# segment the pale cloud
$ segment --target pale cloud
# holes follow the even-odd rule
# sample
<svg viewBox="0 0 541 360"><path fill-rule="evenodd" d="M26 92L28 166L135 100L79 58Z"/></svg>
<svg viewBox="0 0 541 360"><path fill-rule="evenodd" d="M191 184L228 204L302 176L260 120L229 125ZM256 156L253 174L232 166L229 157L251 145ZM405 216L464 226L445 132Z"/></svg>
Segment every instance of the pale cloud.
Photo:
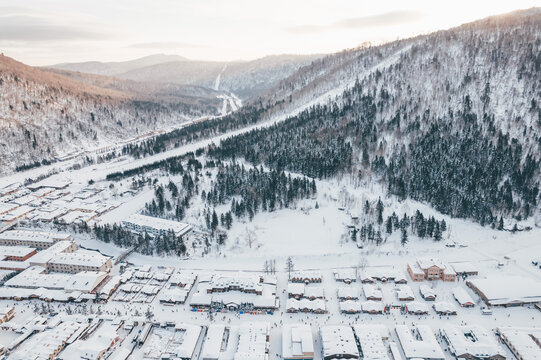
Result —
<svg viewBox="0 0 541 360"><path fill-rule="evenodd" d="M418 11L392 11L374 15L352 18L348 18L325 25L303 25L291 27L286 27L284 30L291 33L298 33L302 34L341 29L365 29L399 25L413 22L421 20L424 15Z"/></svg>
<svg viewBox="0 0 541 360"><path fill-rule="evenodd" d="M50 19L33 15L8 15L6 16L0 16L0 40L15 42L33 43L36 42L76 40L93 40L102 39L106 36L92 29L88 29L80 26L66 24L64 25L55 23Z"/></svg>
<svg viewBox="0 0 541 360"><path fill-rule="evenodd" d="M202 45L183 42L149 42L147 43L138 43L132 44L128 47L139 49L171 49L169 50L177 49L181 49L200 48L205 47Z"/></svg>

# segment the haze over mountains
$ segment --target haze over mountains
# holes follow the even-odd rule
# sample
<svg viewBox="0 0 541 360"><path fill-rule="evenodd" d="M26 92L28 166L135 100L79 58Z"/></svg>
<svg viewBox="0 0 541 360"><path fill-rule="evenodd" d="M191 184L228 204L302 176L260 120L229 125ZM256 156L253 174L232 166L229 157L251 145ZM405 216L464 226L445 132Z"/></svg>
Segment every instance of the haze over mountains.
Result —
<svg viewBox="0 0 541 360"><path fill-rule="evenodd" d="M48 68L53 68L86 73L99 75L112 76L117 76L126 72L145 67L170 62L187 61L188 59L178 55L155 54L137 59L120 62L106 62L92 61L77 63L64 63L48 66Z"/></svg>
<svg viewBox="0 0 541 360"><path fill-rule="evenodd" d="M48 68L66 70L99 75L113 76L122 79L144 82L151 82L170 83L180 85L193 85L231 92L243 99L253 98L262 92L269 90L280 80L290 75L301 67L309 64L321 55L282 55L270 56L251 61L221 62L189 60L180 56L157 54L130 61L102 63L98 62L90 62L52 65Z"/></svg>

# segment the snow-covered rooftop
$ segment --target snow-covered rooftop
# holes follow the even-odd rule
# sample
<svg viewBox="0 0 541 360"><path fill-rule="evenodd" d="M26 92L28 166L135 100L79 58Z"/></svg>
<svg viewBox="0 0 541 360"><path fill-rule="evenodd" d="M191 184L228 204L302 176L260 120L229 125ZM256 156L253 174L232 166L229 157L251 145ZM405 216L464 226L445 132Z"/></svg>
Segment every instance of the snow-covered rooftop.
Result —
<svg viewBox="0 0 541 360"><path fill-rule="evenodd" d="M100 267L106 263L110 259L102 255L98 252L94 251L89 251L79 250L75 252L67 253L62 252L55 255L49 260L49 263L54 264L60 264L81 266L85 266Z"/></svg>
<svg viewBox="0 0 541 360"><path fill-rule="evenodd" d="M312 359L314 354L314 347L311 326L304 324L284 324L282 331L282 358L308 359Z"/></svg>
<svg viewBox="0 0 541 360"><path fill-rule="evenodd" d="M445 356L434 335L430 327L426 325L419 325L414 328L411 328L406 325L397 325L395 328L396 333L405 355L406 359L422 358L425 359L440 359L444 360Z"/></svg>
<svg viewBox="0 0 541 360"><path fill-rule="evenodd" d="M356 342L352 328L348 326L336 325L338 326L321 326L320 331L322 341L323 353L324 358L335 356L339 358L347 356L358 358L359 352L357 348Z"/></svg>
<svg viewBox="0 0 541 360"><path fill-rule="evenodd" d="M73 291L90 292L108 275L104 272L85 271L75 274L53 273L46 273L46 269L40 266L32 266L5 282L5 286L12 287L16 287L34 289L42 287L49 289L60 289L68 291Z"/></svg>
<svg viewBox="0 0 541 360"><path fill-rule="evenodd" d="M358 338L364 360L388 360L387 350L383 342L383 338L388 338L388 331L386 327L382 325L366 324L357 324L353 326L355 334Z"/></svg>
<svg viewBox="0 0 541 360"><path fill-rule="evenodd" d="M457 301L461 306L472 306L476 303L463 287L455 287L453 290L453 295Z"/></svg>
<svg viewBox="0 0 541 360"><path fill-rule="evenodd" d="M210 324L208 327L205 340L203 344L202 355L202 359L218 359L222 350L222 344L224 336L225 330L226 330L225 325L219 324Z"/></svg>
<svg viewBox="0 0 541 360"><path fill-rule="evenodd" d="M77 246L71 241L58 241L53 245L45 249L40 251L36 254L29 260L31 265L45 264L51 260L55 255L63 252L71 248Z"/></svg>
<svg viewBox="0 0 541 360"><path fill-rule="evenodd" d="M530 277L524 276L493 276L482 279L472 279L467 282L472 285L480 291L486 298L490 305L503 305L516 302L519 303L525 302L532 303L541 301L541 282L537 281Z"/></svg>
<svg viewBox="0 0 541 360"><path fill-rule="evenodd" d="M440 333L447 339L451 353L458 357L467 357L468 355L475 358L492 358L498 355L505 357L505 352L496 340L495 336L486 329L478 325L472 325L462 326L447 324L440 329Z"/></svg>
<svg viewBox="0 0 541 360"><path fill-rule="evenodd" d="M249 323L243 323L240 328L237 350L234 356L234 360L265 360L266 356L268 337L270 333L270 327L268 323L264 322L251 322Z"/></svg>
<svg viewBox="0 0 541 360"><path fill-rule="evenodd" d="M523 360L539 360L541 351L538 344L541 342L541 330L537 329L520 329L507 327L505 328L499 328L498 331L503 339L514 348L514 352Z"/></svg>
<svg viewBox="0 0 541 360"><path fill-rule="evenodd" d="M27 230L11 230L0 233L0 241L7 241L11 240L18 241L29 241L36 242L53 243L57 241L64 240L71 240L71 235L64 233L57 233L37 231Z"/></svg>
<svg viewBox="0 0 541 360"><path fill-rule="evenodd" d="M150 228L165 232L171 230L176 234L174 235L180 236L188 232L192 229L191 225L185 223L153 217L144 215L137 214L133 214L128 217L124 222L128 223L145 228Z"/></svg>

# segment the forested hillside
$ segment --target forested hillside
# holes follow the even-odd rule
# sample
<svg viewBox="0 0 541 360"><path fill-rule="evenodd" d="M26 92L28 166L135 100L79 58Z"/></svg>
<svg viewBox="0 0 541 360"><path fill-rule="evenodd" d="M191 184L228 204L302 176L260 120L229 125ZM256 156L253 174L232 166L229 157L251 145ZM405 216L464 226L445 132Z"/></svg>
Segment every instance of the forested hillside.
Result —
<svg viewBox="0 0 541 360"><path fill-rule="evenodd" d="M184 94L178 89L165 89L161 87L153 87L142 90L143 86L111 84L111 80L95 79L86 81L45 71L25 65L5 56L0 56L0 146L2 153L0 160L0 171L4 173L12 170L17 166L50 161L57 157L73 152L106 145L134 137L149 131L180 123L201 116L218 114L222 101L213 94L204 93L189 95Z"/></svg>
<svg viewBox="0 0 541 360"><path fill-rule="evenodd" d="M361 176L365 181L383 181L391 193L431 203L438 211L460 217L472 218L483 224L496 224L499 216L513 216L518 219L529 217L535 210L539 200L539 161L541 141L541 13L537 8L482 20L453 29L385 46L383 50L395 47L404 49L395 60L370 72L352 72L355 84L334 101L325 105L317 105L282 123L235 137L209 148L209 154L219 158L243 157L255 164L263 163L272 168L289 170L316 177L326 177L344 173ZM348 59L343 68L352 71L354 59ZM364 50L372 56L378 52L378 47ZM314 74L314 69L307 68L307 74ZM360 50L359 59L367 55ZM300 72L295 78L303 78Z"/></svg>

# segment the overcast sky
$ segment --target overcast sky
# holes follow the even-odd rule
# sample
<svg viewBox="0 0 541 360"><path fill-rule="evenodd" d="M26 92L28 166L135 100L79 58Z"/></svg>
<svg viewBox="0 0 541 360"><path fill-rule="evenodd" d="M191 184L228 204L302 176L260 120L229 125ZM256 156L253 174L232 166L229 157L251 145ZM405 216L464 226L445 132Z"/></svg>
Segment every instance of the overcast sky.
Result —
<svg viewBox="0 0 541 360"><path fill-rule="evenodd" d="M93 0L89 1L69 0L0 0L0 51L23 62L34 65L95 60L104 61L120 61L157 53L178 54L192 59L215 60L252 59L272 54L295 53L327 53L357 46L364 42L378 43L447 28L488 16L539 5L539 0L497 0L489 1L467 0L444 1L432 0L423 1L351 0Z"/></svg>

